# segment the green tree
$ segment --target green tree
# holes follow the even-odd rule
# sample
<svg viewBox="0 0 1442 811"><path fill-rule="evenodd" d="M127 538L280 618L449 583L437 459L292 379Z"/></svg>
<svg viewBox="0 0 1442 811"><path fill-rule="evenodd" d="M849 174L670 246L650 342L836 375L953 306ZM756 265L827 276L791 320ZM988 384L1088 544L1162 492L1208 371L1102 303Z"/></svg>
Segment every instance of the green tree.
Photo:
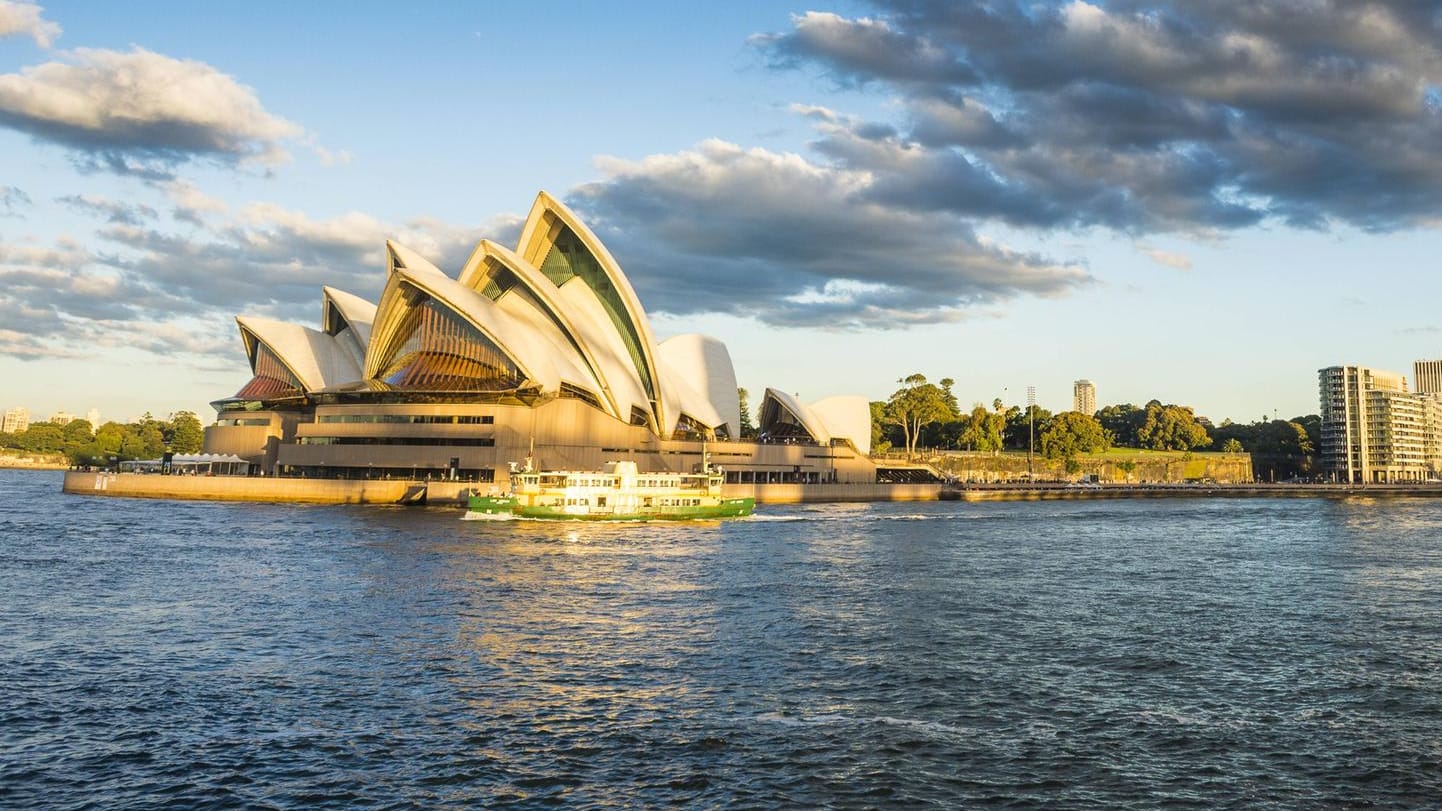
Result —
<svg viewBox="0 0 1442 811"><path fill-rule="evenodd" d="M1099 421L1092 416L1072 411L1059 413L1051 420L1040 438L1041 453L1047 458L1073 460L1080 454L1105 452L1110 446L1110 439Z"/></svg>
<svg viewBox="0 0 1442 811"><path fill-rule="evenodd" d="M1187 450L1207 446L1211 441L1204 426L1198 422L1191 408L1177 405L1164 405L1155 399L1146 405L1146 418L1137 434L1140 446L1156 450Z"/></svg>
<svg viewBox="0 0 1442 811"><path fill-rule="evenodd" d="M887 403L882 401L871 401L869 405L871 418L871 449L873 453L883 453L890 449L892 444L888 435L886 410L887 412Z"/></svg>
<svg viewBox="0 0 1442 811"><path fill-rule="evenodd" d="M955 413L949 406L941 389L934 384L928 383L924 375L918 373L907 376L899 381L903 385L887 401L885 412L886 421L901 427L908 458L914 455L917 441L924 427L938 421L955 418Z"/></svg>
<svg viewBox="0 0 1442 811"><path fill-rule="evenodd" d="M1138 435L1146 417L1146 410L1129 404L1108 405L1097 412L1096 417L1111 435L1115 444L1124 447L1142 447Z"/></svg>
<svg viewBox="0 0 1442 811"><path fill-rule="evenodd" d="M1008 409L1005 415L1004 446L1016 450L1027 450L1034 437L1039 437L1053 417L1051 411L1034 405L1027 409L1015 406Z"/></svg>
<svg viewBox="0 0 1442 811"><path fill-rule="evenodd" d="M739 415L740 425L738 426L739 438L744 439L754 439L757 433L749 409L749 391L743 387L738 387Z"/></svg>
<svg viewBox="0 0 1442 811"><path fill-rule="evenodd" d="M164 432L164 439L172 452L189 454L198 452L203 448L204 430L198 418L193 412L185 411L180 411L171 415L168 430Z"/></svg>
<svg viewBox="0 0 1442 811"><path fill-rule="evenodd" d="M941 380L940 385L941 390L948 407L953 414L959 415L961 412L957 398L952 390L955 384L954 379L948 377Z"/></svg>
<svg viewBox="0 0 1442 811"><path fill-rule="evenodd" d="M1244 452L1244 446L1237 438L1233 437L1225 440L1221 447L1221 451L1225 453L1237 454Z"/></svg>
<svg viewBox="0 0 1442 811"><path fill-rule="evenodd" d="M961 443L974 450L983 451L998 452L1002 449L1003 435L1006 424L1005 413L989 411L982 403L976 403L969 415L962 420L963 429L960 436Z"/></svg>

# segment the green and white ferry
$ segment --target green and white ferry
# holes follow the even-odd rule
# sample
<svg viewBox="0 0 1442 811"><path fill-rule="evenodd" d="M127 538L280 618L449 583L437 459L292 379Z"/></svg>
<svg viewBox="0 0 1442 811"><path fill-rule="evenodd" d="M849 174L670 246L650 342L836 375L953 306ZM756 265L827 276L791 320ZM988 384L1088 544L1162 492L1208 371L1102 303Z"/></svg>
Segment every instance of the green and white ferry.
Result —
<svg viewBox="0 0 1442 811"><path fill-rule="evenodd" d="M514 518L565 520L642 521L667 520L705 520L750 516L754 510L755 498L726 498L721 495L724 473L705 464L701 473L640 473L633 461L608 462L601 471L534 471L528 461L526 468L510 473L511 493L482 495L474 492L469 496L467 518Z"/></svg>

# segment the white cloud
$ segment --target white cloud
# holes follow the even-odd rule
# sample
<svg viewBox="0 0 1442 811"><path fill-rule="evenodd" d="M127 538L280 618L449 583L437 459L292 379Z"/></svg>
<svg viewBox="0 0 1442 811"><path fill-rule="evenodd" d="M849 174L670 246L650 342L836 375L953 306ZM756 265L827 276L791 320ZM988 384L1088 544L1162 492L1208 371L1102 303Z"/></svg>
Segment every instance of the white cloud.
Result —
<svg viewBox="0 0 1442 811"><path fill-rule="evenodd" d="M1136 244L1136 249L1154 261L1164 266L1187 272L1193 268L1192 261L1185 255L1160 249L1144 244Z"/></svg>
<svg viewBox="0 0 1442 811"><path fill-rule="evenodd" d="M11 36L28 36L43 48L50 48L54 40L61 35L62 30L59 24L42 19L43 10L41 6L27 0L0 0L0 38Z"/></svg>
<svg viewBox="0 0 1442 811"><path fill-rule="evenodd" d="M290 158L282 143L303 136L302 127L266 111L252 90L204 62L176 59L137 47L129 52L82 48L66 53L63 59L25 68L19 73L0 75L0 124L71 149L90 167L168 178L172 167L187 160L208 159L225 165L257 164L271 167Z"/></svg>

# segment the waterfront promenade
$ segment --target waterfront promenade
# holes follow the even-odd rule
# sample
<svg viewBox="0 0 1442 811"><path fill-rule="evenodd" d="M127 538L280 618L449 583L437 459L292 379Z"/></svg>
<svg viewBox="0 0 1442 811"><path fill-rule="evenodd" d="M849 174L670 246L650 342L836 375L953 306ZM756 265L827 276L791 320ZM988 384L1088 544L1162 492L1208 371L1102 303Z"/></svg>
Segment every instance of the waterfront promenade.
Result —
<svg viewBox="0 0 1442 811"><path fill-rule="evenodd" d="M1181 498L1349 498L1353 497L1442 496L1442 483L1401 485L1273 484L1147 484L1132 485L1022 484L961 484L731 484L724 487L726 497L751 497L761 504L955 500L971 502ZM397 504L412 501L434 504L462 504L471 487L488 488L468 482L367 479L315 479L278 477L178 476L80 471L66 471L62 490L68 494L157 499L339 504Z"/></svg>

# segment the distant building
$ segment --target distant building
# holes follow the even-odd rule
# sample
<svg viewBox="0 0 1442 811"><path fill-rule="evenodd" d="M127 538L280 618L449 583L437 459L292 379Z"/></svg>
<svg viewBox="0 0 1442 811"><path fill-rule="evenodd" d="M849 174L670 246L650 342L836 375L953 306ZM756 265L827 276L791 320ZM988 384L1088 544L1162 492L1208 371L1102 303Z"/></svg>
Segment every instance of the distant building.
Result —
<svg viewBox="0 0 1442 811"><path fill-rule="evenodd" d="M1340 481L1352 483L1379 483L1419 481L1436 475L1442 465L1442 396L1410 392L1404 375L1358 366L1337 366L1319 370L1319 390L1321 410L1321 462Z"/></svg>
<svg viewBox="0 0 1442 811"><path fill-rule="evenodd" d="M100 419L100 414L99 410L95 408L92 408L87 412L86 421L90 424L92 429L92 433L97 431L101 424Z"/></svg>
<svg viewBox="0 0 1442 811"><path fill-rule="evenodd" d="M58 425L67 425L72 421L76 419L75 415L65 411L61 410L51 415L47 422Z"/></svg>
<svg viewBox="0 0 1442 811"><path fill-rule="evenodd" d="M1073 410L1090 416L1096 413L1096 392L1095 385L1089 380L1082 379L1074 382L1074 393Z"/></svg>
<svg viewBox="0 0 1442 811"><path fill-rule="evenodd" d="M1419 360L1414 362L1414 379L1416 392L1422 394L1442 394L1442 360Z"/></svg>
<svg viewBox="0 0 1442 811"><path fill-rule="evenodd" d="M7 433L18 433L26 431L29 426L29 411L23 407L16 407L6 411L0 424L0 431Z"/></svg>

